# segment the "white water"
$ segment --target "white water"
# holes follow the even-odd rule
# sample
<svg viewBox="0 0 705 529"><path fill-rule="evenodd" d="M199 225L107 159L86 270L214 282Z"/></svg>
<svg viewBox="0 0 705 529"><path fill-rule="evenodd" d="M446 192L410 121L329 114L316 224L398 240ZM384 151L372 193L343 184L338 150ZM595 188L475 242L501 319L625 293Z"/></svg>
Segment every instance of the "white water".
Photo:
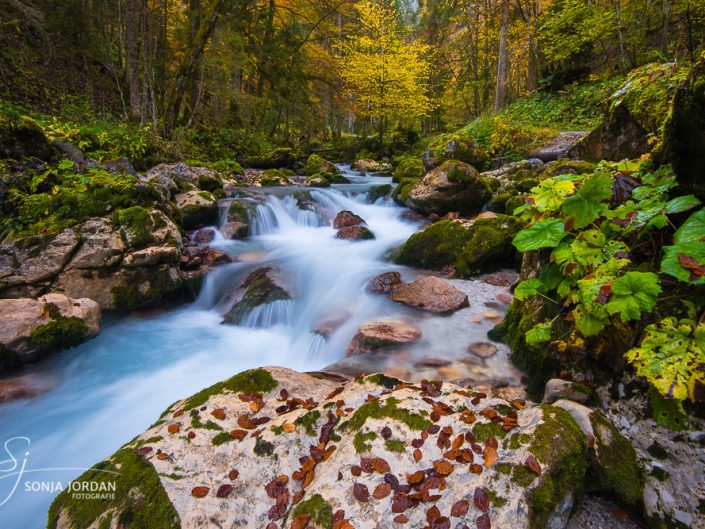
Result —
<svg viewBox="0 0 705 529"><path fill-rule="evenodd" d="M389 178L348 173L353 183L310 192L309 201L315 203L313 210L300 210L292 194L302 189L269 189L267 201L258 208L252 237L246 241L229 241L218 235L211 245L226 250L240 260L209 272L197 302L171 310L136 312L128 316L106 318L101 336L79 347L56 356L34 368L34 375L53 381L55 388L39 397L0 406L0 504L1 529L31 529L45 526L47 509L56 492L25 492L23 482L34 481L67 483L149 426L169 404L245 369L266 365L279 365L302 371L319 369L343 359L348 345L360 323L382 316L402 316L415 322L424 331L424 340L410 349L417 355L459 356L470 341L483 339L489 324L472 327L468 318L483 310L476 305L449 318L421 314L389 301L386 297L367 294L364 289L368 280L382 272L400 268L382 261L385 253L408 238L419 226L399 217L403 210L387 199L368 204L365 195L371 184L390 183ZM254 310L240 326L220 324L235 286L257 267L274 265L294 291L294 300L281 301ZM336 239L330 220L344 208L364 217L376 240L354 242ZM13 462L1 443L23 435L32 442L28 449L24 441L16 440L7 448L21 463L27 450L27 470L17 491L11 494L16 476L10 478ZM313 330L323 321L333 319L343 322L327 340ZM497 292L481 293L489 287L479 282L465 282L464 288L474 288L484 300ZM411 279L414 272L404 271L406 278ZM69 470L39 470L61 467Z"/></svg>

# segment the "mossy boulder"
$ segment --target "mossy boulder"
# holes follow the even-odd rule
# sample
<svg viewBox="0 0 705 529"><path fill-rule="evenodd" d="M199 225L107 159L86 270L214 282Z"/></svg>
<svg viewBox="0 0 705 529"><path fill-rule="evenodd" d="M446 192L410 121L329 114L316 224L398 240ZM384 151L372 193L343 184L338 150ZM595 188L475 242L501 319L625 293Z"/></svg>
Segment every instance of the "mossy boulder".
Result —
<svg viewBox="0 0 705 529"><path fill-rule="evenodd" d="M268 169L261 173L259 177L259 184L263 187L275 187L292 185L286 172L281 169L273 169Z"/></svg>
<svg viewBox="0 0 705 529"><path fill-rule="evenodd" d="M410 157L403 157L398 163L392 175L394 182L399 182L404 179L413 178L421 179L425 175L426 169L421 159L408 156Z"/></svg>
<svg viewBox="0 0 705 529"><path fill-rule="evenodd" d="M186 229L193 229L207 225L215 224L218 212L218 205L217 200L213 194L207 191L198 191L194 190L179 194L175 197L176 207L182 217L182 226Z"/></svg>
<svg viewBox="0 0 705 529"><path fill-rule="evenodd" d="M586 174L590 174L594 171L595 167L594 163L582 160L561 159L547 163L537 178L542 179L540 180L566 174L574 174L579 175Z"/></svg>
<svg viewBox="0 0 705 529"><path fill-rule="evenodd" d="M449 266L454 268L454 277L465 278L507 267L512 267L516 260L516 251L511 243L514 235L520 227L518 222L511 216L490 214L486 214L472 221L448 220L439 221L414 234L402 246L396 258L396 263L436 270L440 270Z"/></svg>
<svg viewBox="0 0 705 529"><path fill-rule="evenodd" d="M337 167L331 162L316 154L311 154L307 159L304 170L304 174L308 176L312 176L318 173L331 173L335 174L339 173Z"/></svg>
<svg viewBox="0 0 705 529"><path fill-rule="evenodd" d="M243 162L245 166L258 169L283 168L293 168L296 164L298 157L296 153L292 148L284 147L278 147L258 156L247 157Z"/></svg>
<svg viewBox="0 0 705 529"><path fill-rule="evenodd" d="M306 184L311 187L317 187L321 188L330 187L331 183L323 176L319 174L315 174L317 175L308 178Z"/></svg>
<svg viewBox="0 0 705 529"><path fill-rule="evenodd" d="M685 78L688 72L674 63L659 64L652 63L633 70L615 93L610 97L603 122L596 128L578 142L567 154L572 157L598 161L603 159L616 161L636 158L649 151L654 142L660 135L662 126L668 115L676 88Z"/></svg>
<svg viewBox="0 0 705 529"><path fill-rule="evenodd" d="M426 527L429 507L436 506L442 517L472 526L512 527L518 529L561 527L582 487L589 458L584 433L567 411L549 406L514 406L507 401L450 384L411 385L379 374L348 380L322 373L300 374L287 369L272 367L244 372L170 406L154 425L77 480L114 480L118 493L114 499L85 503L64 492L55 501L49 513L49 529L64 527L96 527L107 520L130 520L130 527L201 527L204 521L224 528L237 519L242 526L264 527L270 524L331 529L334 523L368 527L389 527L400 513L408 519L408 527ZM508 432L487 418L490 414L516 425ZM454 456L447 444L460 437L471 440L460 444ZM334 413L336 400L345 402L345 411ZM429 493L433 495L428 502L415 503ZM432 413L441 406L444 412L439 418ZM420 438L428 439L426 443L411 442Z"/></svg>
<svg viewBox="0 0 705 529"><path fill-rule="evenodd" d="M256 308L265 305L271 304L278 301L292 299L291 295L284 285L276 270L271 267L262 267L250 274L238 288L241 293L241 297L224 316L223 323L235 324L239 324Z"/></svg>
<svg viewBox="0 0 705 529"><path fill-rule="evenodd" d="M0 158L20 159L28 157L37 158L49 162L55 154L49 141L37 123L30 118L7 110L0 109Z"/></svg>
<svg viewBox="0 0 705 529"><path fill-rule="evenodd" d="M464 162L450 160L428 172L419 183L415 185L409 193L407 199L409 207L424 214L434 213L441 216L451 212L457 212L461 215L472 215L477 213L492 196L492 189L489 179L482 178L474 167Z"/></svg>
<svg viewBox="0 0 705 529"><path fill-rule="evenodd" d="M377 200L381 198L386 197L390 195L392 191L392 184L380 184L382 185L373 186L368 192L368 200L373 203Z"/></svg>
<svg viewBox="0 0 705 529"><path fill-rule="evenodd" d="M669 117L664 126L663 140L655 154L656 161L661 164L671 163L676 174L683 193L693 193L702 200L705 200L705 177L702 172L705 165L705 56L703 56L676 90Z"/></svg>
<svg viewBox="0 0 705 529"><path fill-rule="evenodd" d="M403 206L408 206L408 201L409 195L414 187L420 182L420 178L402 178L394 188L392 192L392 197L394 201Z"/></svg>
<svg viewBox="0 0 705 529"><path fill-rule="evenodd" d="M26 298L12 299L0 299L0 319L3 323L0 327L0 373L20 366L46 355L76 346L99 334L101 313L100 308L96 302L90 299L74 299L58 293L52 293L37 299Z"/></svg>
<svg viewBox="0 0 705 529"><path fill-rule="evenodd" d="M450 160L454 160L461 161L479 168L482 168L488 160L488 155L477 142L468 136L461 133L454 133L452 134L442 135L433 141L425 153L422 160L426 170L431 170Z"/></svg>

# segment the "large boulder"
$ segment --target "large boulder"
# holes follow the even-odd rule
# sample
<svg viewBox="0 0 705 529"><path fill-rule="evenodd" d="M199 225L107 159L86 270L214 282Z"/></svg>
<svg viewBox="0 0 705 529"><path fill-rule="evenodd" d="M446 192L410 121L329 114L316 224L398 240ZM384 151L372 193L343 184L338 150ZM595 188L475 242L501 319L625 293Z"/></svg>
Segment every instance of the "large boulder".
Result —
<svg viewBox="0 0 705 529"><path fill-rule="evenodd" d="M218 204L216 198L209 191L201 191L194 190L179 194L175 198L176 206L183 218L182 224L185 229L191 229L206 225L211 225L216 223L218 210Z"/></svg>
<svg viewBox="0 0 705 529"><path fill-rule="evenodd" d="M499 268L513 267L516 257L516 251L512 244L513 237L520 228L520 224L514 217L486 212L471 220L445 220L439 221L412 235L401 247L395 259L397 263L434 270L442 270L452 266L455 277L465 278L493 271Z"/></svg>
<svg viewBox="0 0 705 529"><path fill-rule="evenodd" d="M433 276L428 276L409 283L401 283L393 285L390 292L390 298L394 301L427 311L437 313L450 313L469 306L468 296L444 280Z"/></svg>
<svg viewBox="0 0 705 529"><path fill-rule="evenodd" d="M223 236L228 239L241 239L246 237L250 234L251 221L254 217L256 213L257 205L253 200L247 199L233 199L227 206L226 222L220 227L220 231Z"/></svg>
<svg viewBox="0 0 705 529"><path fill-rule="evenodd" d="M399 182L404 179L411 178L421 178L425 175L426 171L423 161L419 158L409 156L402 159L399 162L393 173L393 182Z"/></svg>
<svg viewBox="0 0 705 529"><path fill-rule="evenodd" d="M390 271L391 272L386 272L379 275L370 280L366 287L367 292L375 294L389 294L393 286L402 283L400 272Z"/></svg>
<svg viewBox="0 0 705 529"><path fill-rule="evenodd" d="M488 158L487 153L471 138L459 133L449 135L442 135L433 142L426 151L422 159L425 169L430 170L439 166L445 162L451 160L458 160L477 167L482 167L486 162Z"/></svg>
<svg viewBox="0 0 705 529"><path fill-rule="evenodd" d="M391 172L391 165L386 162L380 162L370 159L358 159L353 163L351 167L353 171L379 173L387 173Z"/></svg>
<svg viewBox="0 0 705 529"><path fill-rule="evenodd" d="M76 479L76 485L114 482L117 493L90 509L80 509L81 501L68 489L55 498L49 512L47 528L108 526L110 521L129 519L131 525L191 529L209 526L346 528L443 527L516 528L563 527L585 483L591 452L585 435L569 412L558 407L506 401L451 384L402 384L399 380L379 374L348 381L323 373L301 374L280 367L246 371L170 406L156 423L97 466Z"/></svg>
<svg viewBox="0 0 705 529"><path fill-rule="evenodd" d="M357 226L366 224L364 220L359 216L347 210L343 210L337 214L333 222L333 227L336 229L340 229L353 226Z"/></svg>
<svg viewBox="0 0 705 529"><path fill-rule="evenodd" d="M658 138L664 121L668 115L675 89L684 79L687 71L674 63L665 64L649 64L632 71L622 85L609 99L603 122L595 129L578 141L575 146L568 151L567 157L594 160L619 160L636 158L650 150L652 138Z"/></svg>
<svg viewBox="0 0 705 529"><path fill-rule="evenodd" d="M47 138L35 121L28 117L14 114L9 112L0 110L0 158L21 159L27 157L32 157L47 161L52 159L54 152Z"/></svg>
<svg viewBox="0 0 705 529"><path fill-rule="evenodd" d="M307 159L304 170L304 174L308 176L312 176L318 173L327 173L338 174L339 171L335 164L327 160L316 154L311 154Z"/></svg>
<svg viewBox="0 0 705 529"><path fill-rule="evenodd" d="M238 288L240 296L229 311L225 314L223 323L234 324L240 324L253 309L279 301L292 299L291 293L278 274L276 269L269 267L262 267L251 273Z"/></svg>
<svg viewBox="0 0 705 529"><path fill-rule="evenodd" d="M415 326L409 323L398 320L379 320L361 325L352 340L348 348L347 355L349 356L366 353L385 348L411 344L416 342L421 338L422 334L420 330Z"/></svg>
<svg viewBox="0 0 705 529"><path fill-rule="evenodd" d="M674 96L670 115L664 126L663 141L656 153L656 158L659 163L671 163L678 178L679 185L684 193L692 193L705 201L705 176L702 171L705 166L705 56L693 67L685 81L679 85Z"/></svg>
<svg viewBox="0 0 705 529"><path fill-rule="evenodd" d="M365 226L361 225L345 226L337 231L336 236L337 239L350 240L370 240L375 239L375 236L371 230Z"/></svg>
<svg viewBox="0 0 705 529"><path fill-rule="evenodd" d="M52 293L36 299L28 298L0 299L0 369L0 373L20 366L46 354L78 345L87 339L97 336L100 331L101 310L98 304L90 299L72 299L62 294Z"/></svg>
<svg viewBox="0 0 705 529"><path fill-rule="evenodd" d="M491 197L492 191L488 181L480 177L477 170L470 165L459 161L448 161L427 173L421 181L412 188L408 195L408 205L413 209L425 214L434 213L441 216L451 212L457 212L462 215L470 215L478 212Z"/></svg>

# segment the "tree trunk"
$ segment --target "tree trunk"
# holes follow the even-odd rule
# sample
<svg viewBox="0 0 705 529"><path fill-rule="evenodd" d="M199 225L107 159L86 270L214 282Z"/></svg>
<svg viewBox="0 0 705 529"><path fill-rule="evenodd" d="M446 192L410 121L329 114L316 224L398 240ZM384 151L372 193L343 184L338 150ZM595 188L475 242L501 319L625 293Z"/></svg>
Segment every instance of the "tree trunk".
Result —
<svg viewBox="0 0 705 529"><path fill-rule="evenodd" d="M503 4L502 25L501 23L499 50L497 72L497 77L495 99L495 110L499 110L503 106L506 101L507 95L508 56L507 39L507 35L509 20L509 0L504 0Z"/></svg>
<svg viewBox="0 0 705 529"><path fill-rule="evenodd" d="M129 90L129 120L136 122L141 122L141 110L142 105L141 90L139 74L139 63L140 7L137 0L126 0L126 12L125 16L126 32L126 74Z"/></svg>

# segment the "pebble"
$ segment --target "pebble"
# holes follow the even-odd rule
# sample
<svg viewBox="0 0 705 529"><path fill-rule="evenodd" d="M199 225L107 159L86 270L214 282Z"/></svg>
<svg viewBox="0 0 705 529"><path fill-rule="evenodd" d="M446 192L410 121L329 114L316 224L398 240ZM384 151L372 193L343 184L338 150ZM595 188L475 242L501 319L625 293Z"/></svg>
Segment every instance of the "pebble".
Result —
<svg viewBox="0 0 705 529"><path fill-rule="evenodd" d="M495 311L484 311L483 313L483 317L489 319L499 319L502 317L501 314Z"/></svg>
<svg viewBox="0 0 705 529"><path fill-rule="evenodd" d="M468 346L468 350L473 354L483 359L489 358L495 355L498 350L496 346L488 342L477 342Z"/></svg>

